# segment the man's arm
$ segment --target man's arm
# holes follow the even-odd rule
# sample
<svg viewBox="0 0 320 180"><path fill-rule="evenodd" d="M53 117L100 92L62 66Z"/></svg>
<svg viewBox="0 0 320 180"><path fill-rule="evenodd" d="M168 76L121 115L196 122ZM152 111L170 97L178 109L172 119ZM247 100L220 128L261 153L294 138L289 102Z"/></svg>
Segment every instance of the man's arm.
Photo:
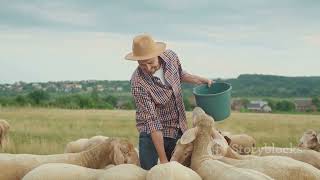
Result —
<svg viewBox="0 0 320 180"><path fill-rule="evenodd" d="M160 161L161 165L163 163L167 163L168 161L168 160L166 156L165 150L164 148L163 135L161 131L155 131L151 132L151 137L154 145L157 151Z"/></svg>
<svg viewBox="0 0 320 180"><path fill-rule="evenodd" d="M181 81L186 83L199 84L208 84L209 87L215 82L209 79L194 75L188 73L184 73L182 76Z"/></svg>

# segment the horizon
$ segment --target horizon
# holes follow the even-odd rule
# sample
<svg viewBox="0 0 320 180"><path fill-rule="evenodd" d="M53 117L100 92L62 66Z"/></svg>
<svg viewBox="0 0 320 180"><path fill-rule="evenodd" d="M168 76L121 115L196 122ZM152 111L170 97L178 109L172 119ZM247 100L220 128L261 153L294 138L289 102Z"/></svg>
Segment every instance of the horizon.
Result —
<svg viewBox="0 0 320 180"><path fill-rule="evenodd" d="M228 0L222 2L218 0L186 0L124 1L100 1L68 0L53 1L43 0L18 1L0 0L0 84L22 81L27 82L69 81L80 81L84 79L107 80L129 80L138 63L124 60L124 56L131 51L131 44L134 36L143 33L150 33L155 40L167 43L167 48L177 52L184 70L193 74L210 78L219 78L228 79L237 77L241 74L264 74L290 77L311 76L320 76L319 70L320 64L320 26L318 22L320 18L320 1L277 0L243 0L235 2Z"/></svg>
<svg viewBox="0 0 320 180"><path fill-rule="evenodd" d="M130 79L126 80L118 80L98 79L89 79L75 80L71 80L65 79L67 80L57 80L39 81L17 81L9 83L2 83L0 82L1 85L6 84L12 84L20 82L27 83L27 84L34 83L45 83L54 82L52 83L61 82L69 82L67 81L74 82L91 81L130 81ZM214 78L209 78L214 80L219 79L225 80L236 79L240 76L243 75L250 75L267 76L279 77L294 78L320 78L320 76L286 76L282 75L264 74L251 74L245 73L247 74L240 74L240 75L236 77L224 78L218 78L220 77Z"/></svg>

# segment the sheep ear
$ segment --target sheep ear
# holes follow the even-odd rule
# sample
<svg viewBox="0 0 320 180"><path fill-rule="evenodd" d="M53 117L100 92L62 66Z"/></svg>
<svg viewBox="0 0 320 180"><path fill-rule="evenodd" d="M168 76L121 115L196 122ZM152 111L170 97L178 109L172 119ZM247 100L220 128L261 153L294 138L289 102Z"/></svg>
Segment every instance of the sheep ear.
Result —
<svg viewBox="0 0 320 180"><path fill-rule="evenodd" d="M124 156L120 148L120 144L118 144L114 146L113 151L114 151L113 154L113 161L116 165L123 164L124 162Z"/></svg>
<svg viewBox="0 0 320 180"><path fill-rule="evenodd" d="M198 129L197 127L189 129L185 132L184 132L181 138L180 143L183 144L188 144L195 140Z"/></svg>
<svg viewBox="0 0 320 180"><path fill-rule="evenodd" d="M228 144L229 146L231 144L231 140L228 136L224 136L224 137Z"/></svg>

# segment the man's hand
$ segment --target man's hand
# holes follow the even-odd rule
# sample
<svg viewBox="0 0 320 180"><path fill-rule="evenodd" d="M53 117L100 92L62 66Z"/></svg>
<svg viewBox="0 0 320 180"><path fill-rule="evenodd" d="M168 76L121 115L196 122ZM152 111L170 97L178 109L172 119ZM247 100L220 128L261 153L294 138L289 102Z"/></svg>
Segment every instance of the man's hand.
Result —
<svg viewBox="0 0 320 180"><path fill-rule="evenodd" d="M168 160L166 156L165 150L164 148L163 135L161 131L155 131L151 132L151 137L154 145L158 154L159 158L161 164L168 162Z"/></svg>
<svg viewBox="0 0 320 180"><path fill-rule="evenodd" d="M193 75L186 73L182 78L182 82L190 83L195 84L208 84L208 87L212 87L211 86L214 82L213 80L206 78L201 77L199 76Z"/></svg>
<svg viewBox="0 0 320 180"><path fill-rule="evenodd" d="M166 159L168 158L166 158L163 160L160 159L160 163L162 164L170 162Z"/></svg>
<svg viewBox="0 0 320 180"><path fill-rule="evenodd" d="M204 79L204 83L209 85L208 86L208 87L212 87L210 86L216 81L214 81L210 79Z"/></svg>

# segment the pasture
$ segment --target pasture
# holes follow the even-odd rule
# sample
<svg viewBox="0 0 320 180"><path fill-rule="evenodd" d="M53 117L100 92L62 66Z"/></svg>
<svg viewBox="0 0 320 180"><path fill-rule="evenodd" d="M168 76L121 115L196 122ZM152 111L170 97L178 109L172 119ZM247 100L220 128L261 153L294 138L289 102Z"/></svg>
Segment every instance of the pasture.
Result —
<svg viewBox="0 0 320 180"><path fill-rule="evenodd" d="M10 153L54 154L63 152L66 144L71 141L81 138L87 138L95 135L114 136L127 138L136 145L138 141L138 134L135 125L135 111L113 110L77 110L57 109L35 108L0 108L0 118L5 119L10 123L11 127L9 135L10 139L10 144L4 151ZM280 147L287 147L296 146L299 139L305 130L312 128L319 132L320 126L320 115L265 114L255 113L244 113L232 112L232 115L225 121L216 123L216 128L235 133L246 133L254 137L257 141L257 146L273 145ZM191 113L188 111L187 116L190 128L191 122Z"/></svg>

